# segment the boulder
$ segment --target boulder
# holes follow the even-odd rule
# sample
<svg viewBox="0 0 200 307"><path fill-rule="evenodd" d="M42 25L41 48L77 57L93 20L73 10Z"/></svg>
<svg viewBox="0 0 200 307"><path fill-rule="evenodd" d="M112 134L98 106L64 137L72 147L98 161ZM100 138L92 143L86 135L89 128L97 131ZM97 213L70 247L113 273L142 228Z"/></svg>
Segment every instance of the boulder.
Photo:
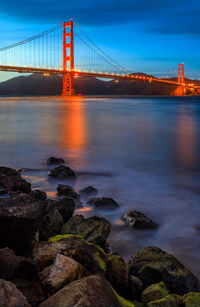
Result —
<svg viewBox="0 0 200 307"><path fill-rule="evenodd" d="M76 178L76 175L74 171L69 167L61 165L62 166L59 166L53 169L49 172L48 176L54 178L68 178L72 179Z"/></svg>
<svg viewBox="0 0 200 307"><path fill-rule="evenodd" d="M97 189L92 186L88 186L84 188L79 191L79 194L84 197L87 197L96 195L98 193Z"/></svg>
<svg viewBox="0 0 200 307"><path fill-rule="evenodd" d="M73 199L69 198L61 198L63 199L52 200L48 200L47 211L50 212L56 209L57 209L62 217L64 223L68 221L72 216L74 212L75 208L75 203Z"/></svg>
<svg viewBox="0 0 200 307"><path fill-rule="evenodd" d="M67 307L71 306L76 307L83 307L81 306L88 307L107 307L111 306L116 307L120 307L125 306L130 307L134 307L134 304L123 299L117 296L110 285L103 276L97 275L93 275L73 282L63 288L40 305L40 307Z"/></svg>
<svg viewBox="0 0 200 307"><path fill-rule="evenodd" d="M14 252L11 249L7 248L2 248L4 249L0 249L0 279L11 280L11 281L19 277L26 280L33 280L37 278L37 271L35 266L31 260L27 258L20 256L16 256Z"/></svg>
<svg viewBox="0 0 200 307"><path fill-rule="evenodd" d="M147 229L154 229L158 227L158 225L145 215L143 213L133 210L135 211L130 211L126 213L123 217L123 218L128 225L133 228L138 229L144 230Z"/></svg>
<svg viewBox="0 0 200 307"><path fill-rule="evenodd" d="M96 208L111 209L119 207L118 203L113 199L111 198L105 197L101 197L103 198L91 198L88 202L88 204L90 204L96 207Z"/></svg>
<svg viewBox="0 0 200 307"><path fill-rule="evenodd" d="M138 277L131 275L129 277L129 295L131 299L136 300L140 300L142 291L143 291L143 284L141 280Z"/></svg>
<svg viewBox="0 0 200 307"><path fill-rule="evenodd" d="M31 193L31 195L34 199L39 200L46 200L47 198L47 196L45 192L43 191L37 190L33 190Z"/></svg>
<svg viewBox="0 0 200 307"><path fill-rule="evenodd" d="M178 295L174 294L170 294L165 297L160 299L149 302L146 306L149 307L181 307L183 306L182 301L182 297ZM190 307L192 307L191 305Z"/></svg>
<svg viewBox="0 0 200 307"><path fill-rule="evenodd" d="M33 199L30 195L21 193L13 193L7 198L0 199L0 248L7 247L13 249L16 253L20 255L24 254L27 250L31 242L34 238L39 228L41 218L45 212L46 202Z"/></svg>
<svg viewBox="0 0 200 307"><path fill-rule="evenodd" d="M169 294L169 290L168 290L166 285L165 282L162 281L162 282L155 284L153 284L144 290L142 294L142 303L145 305L150 302L153 301L158 300L163 298Z"/></svg>
<svg viewBox="0 0 200 307"><path fill-rule="evenodd" d="M12 282L6 281L2 279L0 279L0 307L31 307L24 296L23 295L16 287Z"/></svg>
<svg viewBox="0 0 200 307"><path fill-rule="evenodd" d="M30 193L31 191L31 184L26 181L23 179L22 178L20 174L17 170L7 167L0 166L0 194L5 194L10 191L19 191L25 193Z"/></svg>
<svg viewBox="0 0 200 307"><path fill-rule="evenodd" d="M42 217L39 229L39 240L42 241L46 241L51 237L55 235L60 234L61 229L64 222L62 217L58 209L54 209L47 214Z"/></svg>
<svg viewBox="0 0 200 307"><path fill-rule="evenodd" d="M56 164L60 164L65 162L65 160L61 158L53 157L54 156L50 157L47 159L47 164L49 165Z"/></svg>
<svg viewBox="0 0 200 307"><path fill-rule="evenodd" d="M44 279L43 283L45 287L51 291L52 293L57 291L57 290L70 283L81 278L88 276L88 274L85 268L80 264L74 260L70 258L60 254L57 254L55 261L46 279Z"/></svg>
<svg viewBox="0 0 200 307"><path fill-rule="evenodd" d="M76 215L78 216L73 216L68 222L63 225L61 232L61 234L68 234L81 235L87 242L91 242L92 243L97 244L103 247L105 246L106 240L109 234L111 229L111 223L104 218L103 218L95 216L85 219L82 215Z"/></svg>
<svg viewBox="0 0 200 307"><path fill-rule="evenodd" d="M146 247L141 250L129 260L128 264L129 266L129 273L141 279L143 283L145 288L152 284L157 283L161 281L165 282L170 291L170 292L182 295L192 291L196 292L200 291L200 283L198 279L174 257L166 252L156 247Z"/></svg>
<svg viewBox="0 0 200 307"><path fill-rule="evenodd" d="M200 293L198 292L199 293L195 292L191 292L187 293L187 294L183 296L183 302L185 307L199 307L200 305Z"/></svg>
<svg viewBox="0 0 200 307"><path fill-rule="evenodd" d="M71 188L71 186L67 185L59 184L57 188L58 195L60 195L73 198L76 199L80 199L80 195Z"/></svg>

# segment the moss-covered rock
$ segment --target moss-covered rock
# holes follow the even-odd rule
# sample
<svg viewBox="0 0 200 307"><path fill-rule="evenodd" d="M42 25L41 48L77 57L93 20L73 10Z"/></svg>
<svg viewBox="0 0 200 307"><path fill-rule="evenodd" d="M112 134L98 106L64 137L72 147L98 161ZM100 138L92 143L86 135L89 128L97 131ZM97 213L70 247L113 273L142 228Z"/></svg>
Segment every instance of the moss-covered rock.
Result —
<svg viewBox="0 0 200 307"><path fill-rule="evenodd" d="M162 281L162 282L155 284L153 284L143 291L142 296L142 300L143 304L147 304L149 302L160 299L168 295L169 293L169 292L165 283L165 282Z"/></svg>
<svg viewBox="0 0 200 307"><path fill-rule="evenodd" d="M176 258L169 254L156 247L146 247L141 250L129 260L129 273L141 279L145 288L152 284L157 283L161 281L165 281L170 292L182 295L192 291L196 292L200 291L200 283L198 279L185 267L179 262Z"/></svg>
<svg viewBox="0 0 200 307"><path fill-rule="evenodd" d="M198 292L199 293L195 292L189 292L188 294L184 295L183 300L183 301L185 305L185 307L199 307L200 305L200 293Z"/></svg>
<svg viewBox="0 0 200 307"><path fill-rule="evenodd" d="M182 300L181 296L174 294L170 294L165 297L161 299L155 300L148 303L147 304L146 306L149 307L178 307L182 305Z"/></svg>

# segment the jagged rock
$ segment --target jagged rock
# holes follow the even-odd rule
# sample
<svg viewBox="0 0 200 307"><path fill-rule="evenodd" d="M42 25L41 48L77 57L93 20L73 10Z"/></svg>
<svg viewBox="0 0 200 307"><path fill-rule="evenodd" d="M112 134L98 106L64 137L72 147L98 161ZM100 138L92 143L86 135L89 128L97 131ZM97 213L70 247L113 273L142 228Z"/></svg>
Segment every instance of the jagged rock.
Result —
<svg viewBox="0 0 200 307"><path fill-rule="evenodd" d="M143 284L141 280L138 277L131 275L129 277L129 287L130 291L129 291L130 293L129 294L131 299L136 300L140 300L142 291L143 291Z"/></svg>
<svg viewBox="0 0 200 307"><path fill-rule="evenodd" d="M57 254L61 254L71 258L83 265L89 273L94 274L99 273L103 273L117 291L122 295L128 292L128 276L125 263L121 257L117 255L113 254L109 254L105 253L103 249L96 245L92 243L86 243L81 237L73 235L60 235L50 238L48 242L40 242L35 244L32 251L32 257L36 264L38 271L42 272L42 276L46 275L44 268L52 265L56 258Z"/></svg>
<svg viewBox="0 0 200 307"><path fill-rule="evenodd" d="M130 227L137 229L142 229L140 230L147 229L154 229L158 227L158 225L145 215L142 213L138 211L128 211L123 217L123 218Z"/></svg>
<svg viewBox="0 0 200 307"><path fill-rule="evenodd" d="M15 279L14 282L18 290L22 291L21 292L27 300L29 304L33 307L38 307L40 303L42 303L46 298L46 296L42 287L38 281L31 281L25 280L18 278L20 279ZM19 306L21 307L21 305Z"/></svg>
<svg viewBox="0 0 200 307"><path fill-rule="evenodd" d="M188 307L199 307L200 305L200 293L198 292L199 293L195 292L191 292L187 293L187 294L183 296L183 302L185 305L183 306Z"/></svg>
<svg viewBox="0 0 200 307"><path fill-rule="evenodd" d="M31 307L24 296L23 295L16 287L12 282L6 281L2 279L0 279L0 307Z"/></svg>
<svg viewBox="0 0 200 307"><path fill-rule="evenodd" d="M61 195L69 197L76 199L79 199L80 197L81 196L70 187L72 186L67 185L59 184L57 188L58 194L59 195Z"/></svg>
<svg viewBox="0 0 200 307"><path fill-rule="evenodd" d="M31 240L33 240L39 228L41 217L45 214L46 201L40 201L33 199L30 195L26 194L18 193L13 193L7 198L0 199L0 248L8 247L14 250L17 254L21 255L26 252L30 244Z"/></svg>
<svg viewBox="0 0 200 307"><path fill-rule="evenodd" d="M11 281L14 279L19 277L23 279L30 280L37 278L37 271L35 266L31 260L27 258L20 256L16 256L12 250L8 248L2 248L4 249L0 249L0 279L11 280Z"/></svg>
<svg viewBox="0 0 200 307"><path fill-rule="evenodd" d="M165 297L160 299L149 302L146 306L149 307L183 307L182 300L181 296L174 294L170 294ZM190 307L192 307L191 304Z"/></svg>
<svg viewBox="0 0 200 307"><path fill-rule="evenodd" d="M159 300L163 298L169 294L169 290L168 290L166 285L165 282L162 281L162 282L155 284L153 284L144 290L142 294L142 303L145 305L150 302L153 301Z"/></svg>
<svg viewBox="0 0 200 307"><path fill-rule="evenodd" d="M22 178L19 172L14 169L7 167L0 166L0 194L4 194L10 191L19 191L25 193L30 193L31 191L31 184L26 181L23 179Z"/></svg>
<svg viewBox="0 0 200 307"><path fill-rule="evenodd" d="M88 274L85 268L80 264L74 260L68 257L64 256L60 254L57 254L55 261L55 262L51 268L49 274L43 282L44 286L49 289L52 293L57 291L57 290L70 283L81 278L88 276Z"/></svg>
<svg viewBox="0 0 200 307"><path fill-rule="evenodd" d="M51 165L54 164L60 164L65 162L65 160L61 158L53 157L49 157L47 160L47 164Z"/></svg>
<svg viewBox="0 0 200 307"><path fill-rule="evenodd" d="M83 306L86 307L108 307L112 306L115 307L130 306L134 307L135 305L117 296L110 285L103 276L97 275L92 276L86 277L79 280L71 283L60 290L40 305L40 307L70 307L68 306L79 307Z"/></svg>
<svg viewBox="0 0 200 307"><path fill-rule="evenodd" d="M55 209L51 211L43 217L42 217L39 230L39 240L44 241L49 240L47 239L55 235L60 234L61 229L64 222L63 223L63 219L58 209Z"/></svg>
<svg viewBox="0 0 200 307"><path fill-rule="evenodd" d="M43 200L47 199L47 196L45 192L43 191L38 190L34 190L31 192L31 196L35 199L39 200Z"/></svg>
<svg viewBox="0 0 200 307"><path fill-rule="evenodd" d="M172 293L181 294L179 295L185 294L191 291L197 292L200 291L200 283L198 279L173 256L167 253L156 247L146 247L141 250L129 260L129 273L141 279L143 283L145 288L155 283L162 281L166 282L167 286Z"/></svg>
<svg viewBox="0 0 200 307"><path fill-rule="evenodd" d="M80 195L84 197L93 196L97 194L98 193L97 189L92 186L88 186L84 188L79 191Z"/></svg>
<svg viewBox="0 0 200 307"><path fill-rule="evenodd" d="M75 173L70 167L64 166L60 165L62 166L59 166L50 171L48 175L49 177L60 178L76 178L76 174Z"/></svg>
<svg viewBox="0 0 200 307"><path fill-rule="evenodd" d="M73 199L69 198L64 198L60 199L54 200L49 200L48 203L47 208L48 212L52 212L50 211L57 209L61 215L64 223L68 221L72 216L74 212L75 208L75 203Z"/></svg>
<svg viewBox="0 0 200 307"><path fill-rule="evenodd" d="M114 208L119 207L118 203L113 199L111 198L103 197L101 198L91 198L88 202L88 204L90 204L96 207L97 208L110 209Z"/></svg>
<svg viewBox="0 0 200 307"><path fill-rule="evenodd" d="M68 222L63 225L61 232L61 234L67 234L80 235L88 242L94 243L99 245L103 247L105 246L106 240L110 232L111 226L110 222L105 219L106 218L102 218L95 216L85 219L82 215L78 215L73 217L68 221Z"/></svg>

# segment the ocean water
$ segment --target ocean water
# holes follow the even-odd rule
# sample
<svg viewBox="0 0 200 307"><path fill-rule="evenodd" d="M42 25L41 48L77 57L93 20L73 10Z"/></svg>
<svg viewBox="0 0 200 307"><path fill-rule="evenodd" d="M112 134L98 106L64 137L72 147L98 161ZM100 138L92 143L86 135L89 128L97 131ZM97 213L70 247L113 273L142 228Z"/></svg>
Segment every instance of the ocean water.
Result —
<svg viewBox="0 0 200 307"><path fill-rule="evenodd" d="M83 203L83 207L75 212L87 216L97 215L106 217L112 224L112 230L108 240L112 251L117 252L127 260L131 256L141 248L145 246L157 246L171 253L200 277L200 231L195 229L195 225L200 224L200 97L133 98L73 97L69 98L57 97L0 97L0 164L16 168L28 168L23 173L24 178L30 181L33 187L46 191L49 197L56 197L57 180L49 181L47 175L50 168L46 163L47 157L52 156L63 157L68 165L78 173L78 177L73 186L76 191L89 185L95 186L99 192L99 196L105 196L112 197L119 202L120 207L115 210L96 210L87 205L87 198ZM132 209L136 209L146 214L161 226L155 231L140 231L132 229L125 225L121 219L124 213Z"/></svg>

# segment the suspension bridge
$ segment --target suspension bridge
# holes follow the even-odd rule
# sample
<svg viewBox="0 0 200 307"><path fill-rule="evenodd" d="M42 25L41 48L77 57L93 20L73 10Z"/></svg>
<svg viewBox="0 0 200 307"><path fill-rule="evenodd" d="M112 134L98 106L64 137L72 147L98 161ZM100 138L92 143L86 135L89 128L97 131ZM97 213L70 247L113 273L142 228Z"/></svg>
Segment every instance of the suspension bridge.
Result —
<svg viewBox="0 0 200 307"><path fill-rule="evenodd" d="M62 75L63 79L62 96L74 95L74 78L81 77L90 77L125 80L135 80L143 82L152 82L170 85L174 88L175 95L183 95L187 92L200 94L200 87L193 84L185 83L184 74L184 65L179 63L178 70L178 76L177 81L175 81L148 76L134 74L126 68L122 66L108 55L91 40L79 27L73 20L62 23L46 31L32 37L5 47L0 48L0 71L16 72L23 73L37 73L47 75Z"/></svg>

